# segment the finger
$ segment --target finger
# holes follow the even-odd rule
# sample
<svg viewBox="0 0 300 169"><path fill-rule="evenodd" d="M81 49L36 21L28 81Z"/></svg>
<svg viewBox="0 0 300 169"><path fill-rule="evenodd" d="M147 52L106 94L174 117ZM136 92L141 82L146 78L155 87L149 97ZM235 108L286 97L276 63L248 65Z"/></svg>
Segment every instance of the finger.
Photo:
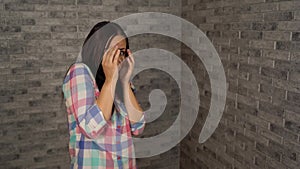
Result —
<svg viewBox="0 0 300 169"><path fill-rule="evenodd" d="M129 54L128 59L129 57L129 61L133 64L134 64L134 59L132 54L130 50L128 48L129 53L128 51Z"/></svg>
<svg viewBox="0 0 300 169"><path fill-rule="evenodd" d="M113 63L116 64L117 64L120 56L120 50L117 50L117 51L114 56Z"/></svg>
<svg viewBox="0 0 300 169"><path fill-rule="evenodd" d="M109 50L108 48L104 53L103 55L102 62L103 63L105 63L107 56L107 54Z"/></svg>
<svg viewBox="0 0 300 169"><path fill-rule="evenodd" d="M119 50L117 45L115 45L112 51L109 56L109 60L108 58L109 63L112 63L115 55Z"/></svg>
<svg viewBox="0 0 300 169"><path fill-rule="evenodd" d="M112 47L111 47L107 49L104 54L103 58L103 62L106 63L108 59L108 57L114 48Z"/></svg>

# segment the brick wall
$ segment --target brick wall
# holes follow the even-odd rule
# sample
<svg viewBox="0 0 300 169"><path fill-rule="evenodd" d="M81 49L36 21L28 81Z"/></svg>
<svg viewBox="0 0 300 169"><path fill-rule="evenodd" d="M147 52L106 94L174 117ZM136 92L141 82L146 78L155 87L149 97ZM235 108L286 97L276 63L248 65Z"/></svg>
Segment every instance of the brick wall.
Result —
<svg viewBox="0 0 300 169"><path fill-rule="evenodd" d="M69 168L68 140L67 119L65 106L61 99L61 88L63 77L69 65L74 62L85 37L93 25L103 20L112 20L135 12L157 11L169 13L180 16L181 12L181 1L159 0L81 0L0 0L0 56L1 63L0 100L0 149L0 168L12 169L21 168L43 169L64 168ZM173 94L179 89L174 89L162 82L169 82L173 87L175 83L166 73L148 70L143 72L134 78L134 82L138 90L137 95L144 109L149 108L148 95L152 89L159 88L165 91L167 97L171 99L166 108L164 116L149 124L141 137L147 137L163 132L176 117L178 96ZM130 46L133 51L150 47L163 48L180 54L180 46L179 42L170 43L170 38L157 35L139 35L130 38ZM156 156L137 160L138 168L179 168L179 145L166 152Z"/></svg>
<svg viewBox="0 0 300 169"><path fill-rule="evenodd" d="M187 47L182 48L183 57L190 66L200 74L197 78L201 93L200 97L201 103L198 120L189 134L180 144L180 168L196 169L201 168L237 169L258 168L281 169L286 168L295 169L300 167L300 144L299 140L300 126L300 106L299 102L300 94L300 59L299 37L300 23L300 1L284 0L192 0L182 0L182 16L199 27L209 38L213 43L219 54L223 64L229 86L225 111L217 129L210 139L203 144L198 144L198 138L209 109L211 92L208 75L203 65Z"/></svg>
<svg viewBox="0 0 300 169"><path fill-rule="evenodd" d="M81 0L0 0L0 56L1 63L0 100L0 127L0 168L69 168L67 119L64 105L61 101L61 89L62 79L67 68L75 59L86 35L93 25L104 19L112 20L131 13L151 11L165 12L181 16L198 26L212 41L220 55L229 85L225 111L217 129L210 139L201 145L197 141L210 105L210 87L208 75L201 61L187 48L173 39L157 35L139 35L130 38L130 44L133 51L152 47L161 48L181 54L183 59L195 73L200 89L201 104L197 121L187 137L177 146L162 154L149 158L137 159L138 168L181 168L185 169L200 168L297 168L300 164L299 122L300 118L299 109L300 82L299 59L300 55L299 42L300 18L299 1L262 0L185 0L181 1L161 0L95 0L91 1ZM158 120L149 123L140 137L149 137L160 133L167 129L177 116L179 100L177 94L179 90L171 77L164 73L156 70L146 70L135 77L134 82L138 89L137 96L145 110L149 108L148 95L152 89L159 88L165 92L168 100L165 112Z"/></svg>

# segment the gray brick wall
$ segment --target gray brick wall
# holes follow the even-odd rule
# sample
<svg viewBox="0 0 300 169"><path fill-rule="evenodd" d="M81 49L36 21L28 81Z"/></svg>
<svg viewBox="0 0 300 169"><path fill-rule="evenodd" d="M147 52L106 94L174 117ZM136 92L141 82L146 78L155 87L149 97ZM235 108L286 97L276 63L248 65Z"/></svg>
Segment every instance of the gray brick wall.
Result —
<svg viewBox="0 0 300 169"><path fill-rule="evenodd" d="M11 169L23 168L38 169L68 168L70 161L68 151L68 142L67 117L65 106L61 99L61 88L63 77L69 65L74 62L85 37L94 24L103 20L112 20L135 12L157 11L174 14L180 16L181 12L181 1L159 0L67 0L0 0L0 58L1 62L0 100L0 133L1 137L0 144L0 168ZM152 123L147 124L144 133L140 137L149 137L163 132L175 120L178 109L178 100L176 84L167 74L159 71L151 70L143 72L134 78L134 82L138 90L137 95L144 109L149 108L148 96L151 90L157 88L163 89L170 100L167 106L164 115ZM139 35L130 38L130 46L133 51L150 47L163 48L180 54L180 42L169 43L171 38L154 35ZM138 168L179 168L179 145L162 154L153 157L137 159ZM163 84L170 81L170 85Z"/></svg>
<svg viewBox="0 0 300 169"><path fill-rule="evenodd" d="M202 76L197 76L198 84L202 91L200 97L201 103L198 119L191 132L180 144L180 168L196 169L201 168L237 169L256 168L281 169L286 168L295 169L300 167L300 144L299 140L300 128L300 110L299 97L300 93L299 68L300 45L299 39L300 24L299 20L300 0L293 0L219 0L215 1L205 0L182 0L182 16L196 25L207 35L217 49L223 64L229 86L225 111L217 129L210 139L203 144L198 144L198 138L209 109L211 92L208 75L200 60L192 60L197 57L186 47L182 47L182 56L190 66Z"/></svg>

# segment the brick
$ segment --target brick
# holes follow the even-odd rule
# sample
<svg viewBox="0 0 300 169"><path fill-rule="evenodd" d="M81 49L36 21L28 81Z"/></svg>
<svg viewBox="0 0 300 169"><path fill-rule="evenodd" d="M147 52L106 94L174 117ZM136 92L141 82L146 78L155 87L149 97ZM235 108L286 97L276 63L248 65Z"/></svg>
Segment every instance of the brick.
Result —
<svg viewBox="0 0 300 169"><path fill-rule="evenodd" d="M287 71L291 72L296 71L298 71L299 73L300 69L299 65L300 63L298 62L285 61L281 60L276 60L274 65L275 69Z"/></svg>
<svg viewBox="0 0 300 169"><path fill-rule="evenodd" d="M299 143L294 142L289 140L284 140L283 143L286 148L291 149L298 152L299 154L300 149L299 145L300 147Z"/></svg>
<svg viewBox="0 0 300 169"><path fill-rule="evenodd" d="M143 6L148 6L149 4L149 0L128 0L128 5Z"/></svg>
<svg viewBox="0 0 300 169"><path fill-rule="evenodd" d="M222 18L223 21L228 23L239 22L239 18L234 15L229 15L227 16Z"/></svg>
<svg viewBox="0 0 300 169"><path fill-rule="evenodd" d="M243 56L252 58L255 57L260 57L262 55L262 51L260 49L246 48L240 48L240 55Z"/></svg>
<svg viewBox="0 0 300 169"><path fill-rule="evenodd" d="M292 102L299 103L300 99L300 94L298 93L288 91L287 96L287 100L288 100Z"/></svg>
<svg viewBox="0 0 300 169"><path fill-rule="evenodd" d="M0 31L3 32L21 32L21 27L19 26L0 26Z"/></svg>
<svg viewBox="0 0 300 169"><path fill-rule="evenodd" d="M57 4L62 5L75 5L75 0L48 0L49 2L48 3L52 5L52 4L55 5Z"/></svg>
<svg viewBox="0 0 300 169"><path fill-rule="evenodd" d="M251 4L262 3L266 1L264 0L255 0L249 1L245 0L241 0L240 3L247 4Z"/></svg>
<svg viewBox="0 0 300 169"><path fill-rule="evenodd" d="M207 16L206 19L206 23L220 23L221 19L222 21L222 16Z"/></svg>
<svg viewBox="0 0 300 169"><path fill-rule="evenodd" d="M262 34L262 32L250 31L241 31L241 38L244 39L251 39L258 40L262 39L263 32Z"/></svg>
<svg viewBox="0 0 300 169"><path fill-rule="evenodd" d="M281 99L285 99L285 90L279 89L281 88L276 88L270 85L266 84L260 84L260 89L259 91L264 94L265 94L274 98L275 97L280 97Z"/></svg>
<svg viewBox="0 0 300 169"><path fill-rule="evenodd" d="M231 11L235 14L247 14L252 13L251 10L251 6L247 4L243 4L245 5L232 7Z"/></svg>
<svg viewBox="0 0 300 169"><path fill-rule="evenodd" d="M237 80L239 80L238 84L240 85L238 86L242 86L247 89L248 93L250 91L257 91L258 89L258 84L254 83L250 84L252 85L247 85L248 82L249 84L249 80L239 79Z"/></svg>
<svg viewBox="0 0 300 169"><path fill-rule="evenodd" d="M214 24L214 29L217 30L224 30L222 31L227 30L228 30L232 27L231 26L230 24L222 24L216 23L218 24Z"/></svg>
<svg viewBox="0 0 300 169"><path fill-rule="evenodd" d="M293 13L291 12L277 12L279 13L275 12L277 13L266 13L264 16L264 20L267 21L289 21L293 19Z"/></svg>
<svg viewBox="0 0 300 169"><path fill-rule="evenodd" d="M215 37L220 37L220 31L207 31L206 34L209 39L211 39Z"/></svg>
<svg viewBox="0 0 300 169"><path fill-rule="evenodd" d="M259 66L255 65L244 64L240 64L239 66L239 70L245 72L247 72L253 74L258 74L259 72Z"/></svg>
<svg viewBox="0 0 300 169"><path fill-rule="evenodd" d="M292 71L294 72L290 72L289 76L289 80L292 81L296 82L300 82L300 72L298 71Z"/></svg>
<svg viewBox="0 0 300 169"><path fill-rule="evenodd" d="M287 73L288 75L287 71L283 71L267 67L263 67L262 69L261 67L261 75L266 76L267 76L278 79L287 80Z"/></svg>
<svg viewBox="0 0 300 169"><path fill-rule="evenodd" d="M278 23L274 22L254 22L252 25L252 29L254 30L263 31L267 31L276 30L278 25Z"/></svg>
<svg viewBox="0 0 300 169"><path fill-rule="evenodd" d="M26 40L38 39L42 40L49 39L51 38L51 34L49 33L25 33L24 38Z"/></svg>
<svg viewBox="0 0 300 169"><path fill-rule="evenodd" d="M260 144L261 143L257 143L256 145L256 149L260 152L265 154L269 156L279 162L281 161L282 155L281 153L273 149L270 149L270 148Z"/></svg>
<svg viewBox="0 0 300 169"><path fill-rule="evenodd" d="M300 60L300 52L294 51L292 52L291 53L290 60L292 61L299 62Z"/></svg>
<svg viewBox="0 0 300 169"><path fill-rule="evenodd" d="M275 133L276 133L281 136L285 138L285 139L289 139L295 141L299 138L298 137L297 134L295 134L289 131L282 127L278 126L274 124L271 124L270 126L270 130Z"/></svg>
<svg viewBox="0 0 300 169"><path fill-rule="evenodd" d="M24 47L15 45L10 46L7 50L7 53L10 54L23 54L24 52Z"/></svg>
<svg viewBox="0 0 300 169"><path fill-rule="evenodd" d="M65 11L50 11L49 13L49 17L54 18L76 18L76 12L72 12L71 10L71 12Z"/></svg>
<svg viewBox="0 0 300 169"><path fill-rule="evenodd" d="M54 32L51 34L52 38L53 39L57 39L55 40L60 39L76 39L77 37L75 32L70 33L68 32L62 32L64 33L58 32Z"/></svg>
<svg viewBox="0 0 300 169"><path fill-rule="evenodd" d="M222 46L221 47L221 51L224 53L233 53L237 54L238 52L238 48L233 46L232 47Z"/></svg>
<svg viewBox="0 0 300 169"><path fill-rule="evenodd" d="M22 26L21 29L23 32L33 33L36 32L34 33L39 33L43 32L45 33L50 32L50 27L48 26L38 26L34 25L36 26L26 25L24 26Z"/></svg>
<svg viewBox="0 0 300 169"><path fill-rule="evenodd" d="M297 122L289 121L285 121L285 128L287 128L287 129L296 133L299 133L300 131L300 126Z"/></svg>
<svg viewBox="0 0 300 169"><path fill-rule="evenodd" d="M14 25L18 26L23 25L35 25L35 23L36 23L34 19L25 19L27 18L23 19L22 18L20 19L13 19L9 18L9 20L8 18L6 22L8 26L9 25Z"/></svg>
<svg viewBox="0 0 300 169"><path fill-rule="evenodd" d="M237 39L239 36L239 32L237 31L224 31L221 33L221 37L229 39Z"/></svg>
<svg viewBox="0 0 300 169"><path fill-rule="evenodd" d="M53 5L43 5L45 4L37 5L39 4L35 5L35 12L44 11L61 11L63 9L63 5L57 5L59 4L55 5L51 4Z"/></svg>
<svg viewBox="0 0 300 169"><path fill-rule="evenodd" d="M79 5L102 5L102 0L78 0L77 3Z"/></svg>
<svg viewBox="0 0 300 169"><path fill-rule="evenodd" d="M289 10L288 11L300 9L300 2L298 1L287 1L283 2L279 2L279 9L283 11Z"/></svg>
<svg viewBox="0 0 300 169"><path fill-rule="evenodd" d="M263 32L263 39L269 40L284 41L289 41L290 39L290 34L291 36L290 32L286 32L270 31L267 31Z"/></svg>
<svg viewBox="0 0 300 169"><path fill-rule="evenodd" d="M293 81L289 82L284 80L274 79L274 86L280 88L290 91L298 93L300 92L300 88L298 87L296 82L291 82Z"/></svg>
<svg viewBox="0 0 300 169"><path fill-rule="evenodd" d="M234 10L233 12L233 7L229 6L230 7L220 7L215 9L214 11L214 15L229 15L233 14Z"/></svg>
<svg viewBox="0 0 300 169"><path fill-rule="evenodd" d="M250 42L250 46L255 48L262 49L274 49L274 45L275 46L273 41L269 41L255 40L251 40Z"/></svg>
<svg viewBox="0 0 300 169"><path fill-rule="evenodd" d="M293 32L292 35L292 40L295 41L300 41L300 32Z"/></svg>
<svg viewBox="0 0 300 169"><path fill-rule="evenodd" d="M230 46L235 47L248 47L250 43L250 40L246 39L231 39L230 42Z"/></svg>
<svg viewBox="0 0 300 169"><path fill-rule="evenodd" d="M295 11L297 12L294 12L294 19L298 21L300 21L300 12L299 11Z"/></svg>
<svg viewBox="0 0 300 169"><path fill-rule="evenodd" d="M269 67L269 68L273 67L274 62L273 60L260 57L250 57L249 60L249 64L254 65L260 65L262 67Z"/></svg>
<svg viewBox="0 0 300 169"><path fill-rule="evenodd" d="M18 12L22 17L27 18L34 18L32 19L40 18L44 18L44 19L48 17L48 13L45 11L38 11L34 10L36 11L24 11Z"/></svg>
<svg viewBox="0 0 300 169"><path fill-rule="evenodd" d="M274 105L270 103L260 101L259 104L259 110L261 110L267 113L269 113L279 117L283 117L284 111L285 110L281 107Z"/></svg>
<svg viewBox="0 0 300 169"><path fill-rule="evenodd" d="M47 4L48 2L48 0L19 0L19 2L27 4Z"/></svg>
<svg viewBox="0 0 300 169"><path fill-rule="evenodd" d="M266 160L266 155L265 155L261 153L256 153L254 156L254 163L253 161L254 165L255 165L259 167L260 168L265 168L266 165L267 167Z"/></svg>
<svg viewBox="0 0 300 169"><path fill-rule="evenodd" d="M285 41L277 41L276 44L276 49L279 50L289 50L293 47L290 46L292 46L291 42Z"/></svg>
<svg viewBox="0 0 300 169"><path fill-rule="evenodd" d="M271 132L272 131L270 131L266 129L259 129L259 134L260 134L268 139L269 139L277 143L281 144L283 141L283 137Z"/></svg>
<svg viewBox="0 0 300 169"><path fill-rule="evenodd" d="M248 22L244 22L242 23L232 23L231 29L232 28L234 30L250 30L252 28L252 24Z"/></svg>
<svg viewBox="0 0 300 169"><path fill-rule="evenodd" d="M300 42L298 41L296 42L291 42L291 51L300 51Z"/></svg>
<svg viewBox="0 0 300 169"><path fill-rule="evenodd" d="M166 7L170 6L170 0L151 0L150 2L150 6L156 6L163 7L168 6Z"/></svg>
<svg viewBox="0 0 300 169"><path fill-rule="evenodd" d="M263 14L258 13L256 14L241 14L239 19L240 19L241 22L252 22L250 21L254 22L258 22L263 21Z"/></svg>
<svg viewBox="0 0 300 169"><path fill-rule="evenodd" d="M283 22L278 22L278 30L293 31L299 31L300 27L300 22L296 21L298 22L292 21L294 22L286 21L281 21Z"/></svg>
<svg viewBox="0 0 300 169"><path fill-rule="evenodd" d="M34 10L34 6L30 4L21 4L21 5L17 3L8 3L6 4L5 5L5 10L14 11L32 11Z"/></svg>
<svg viewBox="0 0 300 169"><path fill-rule="evenodd" d="M296 42L292 42L288 41L290 42L283 41L279 41L277 42L276 43L276 49L281 50L286 50L299 51L300 47L299 46L300 43L298 41Z"/></svg>
<svg viewBox="0 0 300 169"><path fill-rule="evenodd" d="M279 6L278 3L261 3L259 4L252 4L250 7L251 12L256 12L254 13L261 12L269 12L278 10Z"/></svg>
<svg viewBox="0 0 300 169"><path fill-rule="evenodd" d="M248 113L252 115L257 115L257 111L256 107L257 103L255 99L247 97L242 95L238 95L237 100L238 98L238 102L237 107L239 110L243 110L243 112Z"/></svg>
<svg viewBox="0 0 300 169"><path fill-rule="evenodd" d="M51 26L50 28L52 33L53 32L76 32L77 31L77 27L75 26L67 26L55 25L57 26Z"/></svg>

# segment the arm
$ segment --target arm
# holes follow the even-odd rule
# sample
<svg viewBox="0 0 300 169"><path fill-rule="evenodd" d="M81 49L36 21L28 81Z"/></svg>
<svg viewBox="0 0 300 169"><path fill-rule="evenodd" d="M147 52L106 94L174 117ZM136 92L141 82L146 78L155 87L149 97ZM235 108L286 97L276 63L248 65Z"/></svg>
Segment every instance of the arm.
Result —
<svg viewBox="0 0 300 169"><path fill-rule="evenodd" d="M69 72L66 78L69 79L68 83L64 84L63 89L65 96L69 102L72 107L77 124L80 130L86 137L91 138L95 138L102 133L103 133L108 125L107 123L110 118L110 114L112 105L112 100L109 106L110 100L108 99L104 103L103 98L108 98L110 94L110 89L109 85L104 85L97 100L95 98L94 91L94 87L92 78L89 73L87 68L80 64L76 64L71 67ZM102 105L107 104L106 107Z"/></svg>
<svg viewBox="0 0 300 169"><path fill-rule="evenodd" d="M145 114L142 109L138 103L136 98L131 88L135 89L132 83L130 82L131 83L127 83L123 84L124 103L128 113L131 129L132 134L134 135L138 135L142 133L145 127Z"/></svg>

